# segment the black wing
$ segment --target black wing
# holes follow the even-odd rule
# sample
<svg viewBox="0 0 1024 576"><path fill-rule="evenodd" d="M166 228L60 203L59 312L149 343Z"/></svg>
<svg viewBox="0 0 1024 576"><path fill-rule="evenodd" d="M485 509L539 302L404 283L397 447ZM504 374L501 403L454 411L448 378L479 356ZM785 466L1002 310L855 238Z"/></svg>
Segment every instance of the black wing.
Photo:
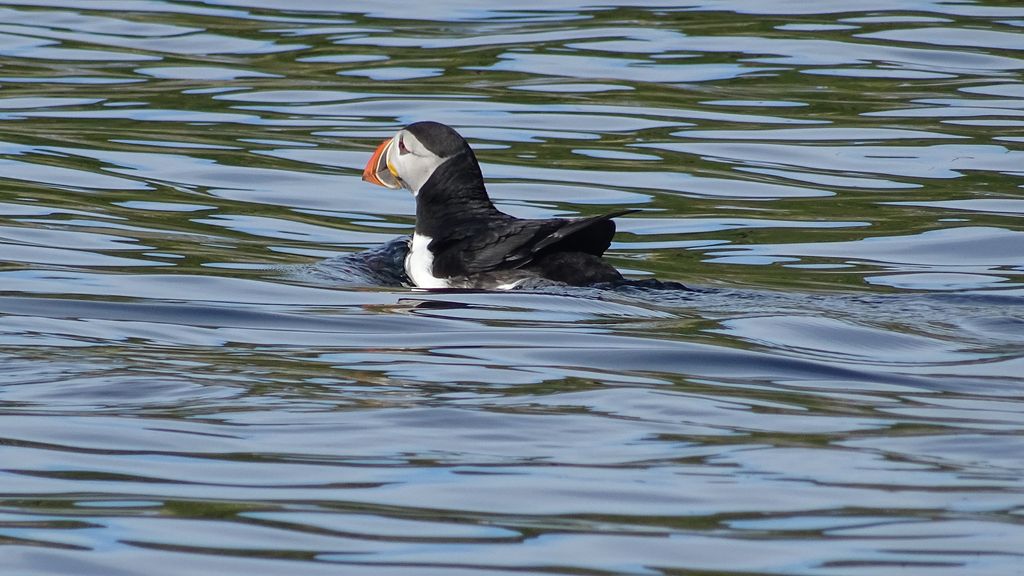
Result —
<svg viewBox="0 0 1024 576"><path fill-rule="evenodd" d="M572 220L562 219L533 220L509 218L490 222L485 226L464 230L458 236L449 236L443 242L433 241L429 249L434 253L433 271L435 275L446 277L465 276L502 269L517 268L527 265L539 256L557 252L579 252L600 256L607 250L615 233L615 225L612 218L638 211L634 210L623 210L599 216Z"/></svg>

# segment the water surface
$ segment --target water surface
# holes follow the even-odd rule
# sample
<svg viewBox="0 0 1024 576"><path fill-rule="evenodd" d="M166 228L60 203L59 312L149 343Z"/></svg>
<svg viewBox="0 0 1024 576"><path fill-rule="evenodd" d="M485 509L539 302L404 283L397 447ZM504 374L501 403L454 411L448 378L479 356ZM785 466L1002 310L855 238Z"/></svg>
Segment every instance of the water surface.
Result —
<svg viewBox="0 0 1024 576"><path fill-rule="evenodd" d="M1024 81L1024 9L1008 2L667 2L530 1L507 8L475 1L339 3L324 0L27 0L0 2L0 567L10 574L616 574L1011 575L1024 570L1024 383ZM642 212L622 218L608 258L634 280L658 278L698 289L544 289L504 293L414 291L366 272L347 256L411 232L415 209L410 195L361 183L360 172L374 146L406 123L428 119L452 124L473 143L499 208L521 217L586 216L634 206Z"/></svg>

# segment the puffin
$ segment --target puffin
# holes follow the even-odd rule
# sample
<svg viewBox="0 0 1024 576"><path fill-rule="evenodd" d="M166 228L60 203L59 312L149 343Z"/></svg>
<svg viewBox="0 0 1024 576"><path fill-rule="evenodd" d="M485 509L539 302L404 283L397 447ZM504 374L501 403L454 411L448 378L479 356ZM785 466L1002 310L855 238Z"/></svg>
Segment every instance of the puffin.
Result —
<svg viewBox="0 0 1024 576"><path fill-rule="evenodd" d="M364 181L391 189L405 188L411 191L416 203L415 228L404 264L407 276L416 287L426 289L464 289L507 290L538 281L580 286L622 281L622 275L602 258L616 232L613 218L639 210L622 210L598 216L574 219L520 219L499 211L489 198L479 164L468 142L452 128L439 122L423 121L408 125L378 146L365 166L362 177Z"/></svg>

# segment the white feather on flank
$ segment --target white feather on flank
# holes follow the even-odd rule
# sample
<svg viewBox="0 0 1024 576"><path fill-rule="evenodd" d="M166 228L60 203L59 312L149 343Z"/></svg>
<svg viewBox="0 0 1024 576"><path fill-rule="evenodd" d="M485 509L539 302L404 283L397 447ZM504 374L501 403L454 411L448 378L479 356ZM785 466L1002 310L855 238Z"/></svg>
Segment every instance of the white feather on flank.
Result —
<svg viewBox="0 0 1024 576"><path fill-rule="evenodd" d="M515 280L511 282L506 283L495 286L495 290L511 290L515 288L527 280L526 278L520 278L522 279Z"/></svg>
<svg viewBox="0 0 1024 576"><path fill-rule="evenodd" d="M422 288L448 288L450 285L447 279L437 278L432 274L433 254L427 249L432 239L431 237L415 233L411 245L410 250L405 260L406 273L416 286Z"/></svg>

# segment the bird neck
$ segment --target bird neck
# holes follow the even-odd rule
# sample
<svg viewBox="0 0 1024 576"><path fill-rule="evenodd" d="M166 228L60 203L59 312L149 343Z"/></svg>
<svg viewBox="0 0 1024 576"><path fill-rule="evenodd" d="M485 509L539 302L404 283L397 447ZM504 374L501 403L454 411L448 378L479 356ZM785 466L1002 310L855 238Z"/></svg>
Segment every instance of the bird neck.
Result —
<svg viewBox="0 0 1024 576"><path fill-rule="evenodd" d="M507 217L494 206L488 196L478 162L470 150L453 156L440 165L428 179L416 194L417 214L417 232L434 237L445 229L455 229L468 222L477 222L496 217Z"/></svg>

